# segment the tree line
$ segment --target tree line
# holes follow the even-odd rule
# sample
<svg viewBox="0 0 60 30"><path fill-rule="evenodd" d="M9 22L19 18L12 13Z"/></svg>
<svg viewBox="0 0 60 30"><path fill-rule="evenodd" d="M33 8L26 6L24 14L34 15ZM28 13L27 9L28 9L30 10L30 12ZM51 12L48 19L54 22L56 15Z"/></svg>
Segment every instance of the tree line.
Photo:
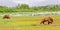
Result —
<svg viewBox="0 0 60 30"><path fill-rule="evenodd" d="M20 12L45 12L46 11L51 12L56 11L60 11L60 5L52 5L40 6L35 6L29 7L29 5L27 4L20 4L22 5L18 4L18 6L12 7L0 6L0 13L7 13Z"/></svg>

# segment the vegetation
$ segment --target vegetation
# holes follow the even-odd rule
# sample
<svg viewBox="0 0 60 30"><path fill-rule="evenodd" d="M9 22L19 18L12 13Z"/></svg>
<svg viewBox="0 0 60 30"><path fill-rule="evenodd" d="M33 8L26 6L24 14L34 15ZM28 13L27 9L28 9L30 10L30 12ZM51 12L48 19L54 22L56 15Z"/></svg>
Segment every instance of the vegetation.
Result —
<svg viewBox="0 0 60 30"><path fill-rule="evenodd" d="M29 7L29 5L27 4L20 4L22 5L18 4L18 6L14 7L12 7L0 6L0 13L8 13L21 12L39 12L50 11L50 12L53 11L60 11L60 5L53 5L41 6L37 6Z"/></svg>
<svg viewBox="0 0 60 30"><path fill-rule="evenodd" d="M0 17L0 30L60 30L60 15L50 15L53 19L54 17L54 21L53 24L49 25L44 25L40 24L41 20L43 17L44 16L21 16L11 17L11 19L2 19L2 17Z"/></svg>

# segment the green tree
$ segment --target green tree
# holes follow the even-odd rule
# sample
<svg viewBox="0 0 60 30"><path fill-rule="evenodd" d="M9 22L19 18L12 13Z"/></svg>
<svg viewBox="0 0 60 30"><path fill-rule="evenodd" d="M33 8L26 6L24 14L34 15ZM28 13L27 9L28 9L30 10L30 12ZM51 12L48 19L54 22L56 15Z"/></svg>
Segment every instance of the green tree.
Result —
<svg viewBox="0 0 60 30"><path fill-rule="evenodd" d="M22 5L18 4L17 8L24 9L28 9L29 7L29 5L27 4L20 4Z"/></svg>

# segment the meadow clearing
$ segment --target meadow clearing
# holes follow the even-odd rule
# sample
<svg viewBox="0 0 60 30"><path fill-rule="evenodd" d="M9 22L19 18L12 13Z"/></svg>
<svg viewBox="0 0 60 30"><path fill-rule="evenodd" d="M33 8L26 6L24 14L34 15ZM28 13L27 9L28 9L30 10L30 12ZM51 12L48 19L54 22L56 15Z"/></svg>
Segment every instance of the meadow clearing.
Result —
<svg viewBox="0 0 60 30"><path fill-rule="evenodd" d="M50 25L46 25L40 24L41 19L45 16L14 16L16 17L13 16L12 15L10 19L2 19L4 18L0 17L0 30L60 30L60 15L51 15L51 16L54 20L53 24Z"/></svg>

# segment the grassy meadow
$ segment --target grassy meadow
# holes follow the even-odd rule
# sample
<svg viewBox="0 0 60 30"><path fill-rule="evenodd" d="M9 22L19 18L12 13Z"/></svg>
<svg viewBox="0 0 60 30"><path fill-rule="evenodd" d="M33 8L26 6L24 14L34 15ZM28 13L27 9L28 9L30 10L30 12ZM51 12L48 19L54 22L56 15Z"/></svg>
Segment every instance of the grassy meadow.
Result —
<svg viewBox="0 0 60 30"><path fill-rule="evenodd" d="M0 30L60 30L60 15L57 15L57 14L60 14L60 4L59 5L57 4L57 5L46 5L46 6L32 6L30 7L30 5L29 4L17 4L17 6L14 7L7 7L7 6L0 5ZM37 13L37 12L57 12L55 16L55 13L51 13L54 14L54 15L50 15L54 20L53 24L50 25L47 25L47 22L46 25L40 24L41 20L44 16L42 16L43 15L43 13L42 14L41 16L39 16L39 13L38 14L37 16L31 16L34 13L35 14L35 12ZM26 15L30 15L30 16L11 16L11 18L10 19L3 19L3 17L1 15L4 15L4 14L12 14L12 15L16 15L16 14L18 15L19 14L25 15L26 14ZM33 12L33 13L28 13L28 12ZM7 4L8 5L8 4ZM26 12L27 12L27 13ZM58 12L59 12L59 13ZM45 13L46 14L46 13ZM31 15L30 14L31 14ZM47 15L48 15L48 14Z"/></svg>
<svg viewBox="0 0 60 30"><path fill-rule="evenodd" d="M12 15L10 19L2 19L4 18L0 17L0 30L60 30L60 16L58 15L51 15L51 16L54 20L53 24L49 25L47 25L39 24L41 20L44 16L19 16L13 17L12 18ZM47 23L46 22L46 24L47 24Z"/></svg>

